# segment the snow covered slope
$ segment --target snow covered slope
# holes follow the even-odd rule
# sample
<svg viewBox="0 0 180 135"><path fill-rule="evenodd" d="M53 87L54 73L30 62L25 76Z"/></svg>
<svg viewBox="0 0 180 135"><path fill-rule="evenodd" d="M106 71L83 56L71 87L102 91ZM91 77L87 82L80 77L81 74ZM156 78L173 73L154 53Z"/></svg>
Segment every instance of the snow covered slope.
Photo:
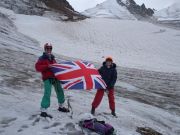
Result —
<svg viewBox="0 0 180 135"><path fill-rule="evenodd" d="M135 20L135 17L129 12L125 6L120 6L117 2L116 0L108 0L104 2L100 4L99 4L94 8L86 10L84 13L85 15L93 17L100 17L115 18L122 19Z"/></svg>
<svg viewBox="0 0 180 135"><path fill-rule="evenodd" d="M166 8L156 12L155 16L157 16L159 20L164 21L162 20L167 20L171 21L176 20L180 20L180 2L177 2L175 3L170 6Z"/></svg>
<svg viewBox="0 0 180 135"><path fill-rule="evenodd" d="M47 18L43 17L34 16L16 15L15 23L19 31L39 41L42 46L46 42L51 42L56 49L54 50L56 53L75 58L98 62L102 62L106 56L112 56L117 64L119 66L135 68L151 70L155 71L172 72L180 72L180 44L180 31L175 30L161 27L145 22L125 20L109 19L102 18L96 19L89 19L79 22L70 22L68 23L53 21Z"/></svg>
<svg viewBox="0 0 180 135"><path fill-rule="evenodd" d="M57 112L57 101L53 90L53 95L51 99L52 104L48 111L55 117L51 121L43 120L38 121L39 107L39 103L43 94L37 92L33 92L29 89L21 90L21 91L9 89L10 88L1 87L0 90L0 135L10 135L14 134L23 135L52 135L56 134L61 135L98 135L84 130L83 132L78 125L78 121L85 118L92 118L89 112L90 110L92 100L94 97L95 91L90 92L84 91L67 91L65 92L67 100L69 98L74 113L72 118L70 117L70 113L66 114ZM156 130L164 135L178 135L180 117L171 114L161 109L144 104L140 103L130 100L118 97L116 97L116 105L119 118L115 118L110 115L108 108L108 104L107 97L105 97L101 105L97 110L96 117L99 120L104 120L109 123L112 124L117 131L117 135L141 135L136 132L136 127L150 127Z"/></svg>
<svg viewBox="0 0 180 135"><path fill-rule="evenodd" d="M9 10L0 8L0 87L0 134L3 135L55 135L96 135L86 131L82 132L81 128L78 125L78 121L83 118L92 117L89 113L91 108L91 103L96 91L89 92L83 91L65 91L66 99L69 99L73 109L73 118L70 114L59 113L57 110L57 100L53 90L51 101L51 106L48 110L55 118L51 121L42 120L38 121L39 107L43 91L41 88L40 74L36 73L34 68L34 64L38 57L42 52L39 45L45 42L52 42L56 53L71 57L100 62L105 59L101 57L111 54L115 56L115 62L122 66L121 62L126 62L128 67L134 66L137 64L143 66L139 68L144 69L145 57L148 65L152 64L150 70L156 68L163 63L171 72L172 64L178 67L179 49L177 43L179 43L179 32L171 29L165 29L146 23L135 21L121 21L110 19L90 19L79 22L68 23L50 20L49 18L16 14ZM179 101L179 83L180 74L155 73L156 72L133 69L117 67L119 75L116 90L116 111L119 117L115 118L109 114L107 97L104 97L103 101L96 112L96 118L103 120L113 125L117 131L117 135L140 135L136 131L137 127L150 127L165 135L179 135L180 131ZM124 94L132 98L132 100L120 97ZM157 65L153 65L153 61L148 61L152 57ZM139 102L133 100L136 94ZM125 92L121 93L122 88L125 88ZM163 62L158 65L158 61ZM158 56L156 59L153 55ZM146 104L151 101L150 105ZM121 83L123 79L125 83Z"/></svg>

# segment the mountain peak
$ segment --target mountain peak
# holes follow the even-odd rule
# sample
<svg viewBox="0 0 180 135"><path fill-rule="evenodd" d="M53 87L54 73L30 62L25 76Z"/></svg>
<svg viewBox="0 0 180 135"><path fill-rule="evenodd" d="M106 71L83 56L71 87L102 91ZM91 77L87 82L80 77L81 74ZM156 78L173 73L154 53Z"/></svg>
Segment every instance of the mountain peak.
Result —
<svg viewBox="0 0 180 135"><path fill-rule="evenodd" d="M154 11L152 9L148 8L146 8L145 4L142 4L141 6L137 4L136 3L134 0L106 0L106 1L100 4L99 4L94 8L89 9L84 12L85 15L93 17L105 17L112 18L123 19L132 20L144 18L151 17L154 13Z"/></svg>
<svg viewBox="0 0 180 135"><path fill-rule="evenodd" d="M125 6L129 11L130 13L134 15L137 19L141 19L142 17L144 18L145 16L145 18L153 16L154 12L153 9L149 8L146 7L144 3L142 5L138 5L134 0L117 0L117 1L121 6Z"/></svg>
<svg viewBox="0 0 180 135"><path fill-rule="evenodd" d="M122 19L133 20L137 19L127 10L128 9L124 6L119 5L117 0L108 0L104 2L100 4L99 3L96 7L86 10L84 13L85 15L93 17L98 17L113 18Z"/></svg>

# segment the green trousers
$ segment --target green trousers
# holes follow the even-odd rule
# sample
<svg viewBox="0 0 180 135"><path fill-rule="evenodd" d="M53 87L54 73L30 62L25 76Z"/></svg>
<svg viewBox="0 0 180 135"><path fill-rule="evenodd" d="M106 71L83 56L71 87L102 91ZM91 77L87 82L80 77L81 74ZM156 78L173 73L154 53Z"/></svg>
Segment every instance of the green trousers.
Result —
<svg viewBox="0 0 180 135"><path fill-rule="evenodd" d="M60 83L60 81L58 81L58 80L54 78L51 78L44 81L44 95L41 102L41 108L46 109L50 106L50 99L52 87L53 85L57 96L58 102L59 104L63 104L65 102L64 93L64 92Z"/></svg>

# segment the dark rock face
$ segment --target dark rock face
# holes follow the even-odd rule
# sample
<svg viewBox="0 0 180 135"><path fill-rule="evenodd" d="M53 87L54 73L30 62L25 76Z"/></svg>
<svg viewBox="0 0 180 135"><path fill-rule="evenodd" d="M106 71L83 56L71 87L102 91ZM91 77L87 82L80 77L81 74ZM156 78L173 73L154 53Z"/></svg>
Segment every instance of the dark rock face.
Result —
<svg viewBox="0 0 180 135"><path fill-rule="evenodd" d="M154 12L153 9L149 8L146 8L145 4L142 4L141 6L137 4L136 3L134 0L127 0L126 3L124 3L120 0L117 0L117 1L121 6L125 6L131 13L135 15L138 19L142 17L149 17L153 16Z"/></svg>
<svg viewBox="0 0 180 135"><path fill-rule="evenodd" d="M136 6L132 5L133 8L133 6L136 7L136 8L134 8L134 11L135 13L139 13L140 15L142 15L142 16L152 16L154 14L154 11L151 9L150 8L147 9L146 7L145 4L142 4L141 6L135 5ZM130 8L131 8L131 7ZM137 8L137 9L136 9Z"/></svg>
<svg viewBox="0 0 180 135"><path fill-rule="evenodd" d="M146 11L148 16L153 16L154 12L154 10L150 8L148 8L147 11Z"/></svg>
<svg viewBox="0 0 180 135"><path fill-rule="evenodd" d="M149 8L147 9L145 5L145 4L140 5L142 6L135 4L137 3L133 0L126 0L130 3L129 4L127 7L131 13L140 15L144 17L148 16L152 16L154 13L154 11L153 10Z"/></svg>
<svg viewBox="0 0 180 135"><path fill-rule="evenodd" d="M60 7L61 7L63 11L64 8L67 8L73 11L75 11L71 5L70 5L68 1L64 0L40 0L42 1L48 6L52 6L53 8Z"/></svg>
<svg viewBox="0 0 180 135"><path fill-rule="evenodd" d="M68 20L72 20L77 19L77 20L79 19L83 19L87 18L83 15L82 15L74 10L72 6L65 0L40 0L42 1L46 4L45 5L52 9L65 14L68 18Z"/></svg>
<svg viewBox="0 0 180 135"><path fill-rule="evenodd" d="M142 135L162 135L162 134L158 132L151 128L145 127L138 127L136 131Z"/></svg>

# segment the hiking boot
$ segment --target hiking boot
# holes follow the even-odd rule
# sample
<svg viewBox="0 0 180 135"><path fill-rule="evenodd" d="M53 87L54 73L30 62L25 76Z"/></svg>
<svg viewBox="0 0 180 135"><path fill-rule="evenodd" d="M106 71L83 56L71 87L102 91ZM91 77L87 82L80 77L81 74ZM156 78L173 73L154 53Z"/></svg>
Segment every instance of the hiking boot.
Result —
<svg viewBox="0 0 180 135"><path fill-rule="evenodd" d="M52 119L53 117L45 112L41 112L40 116L45 118L48 117Z"/></svg>
<svg viewBox="0 0 180 135"><path fill-rule="evenodd" d="M96 108L92 107L91 112L92 116L93 115L95 114L95 109Z"/></svg>
<svg viewBox="0 0 180 135"><path fill-rule="evenodd" d="M58 110L58 111L62 112L66 112L66 113L71 111L67 108L63 107L59 107Z"/></svg>
<svg viewBox="0 0 180 135"><path fill-rule="evenodd" d="M115 112L115 110L112 110L111 114L114 116L117 116Z"/></svg>

